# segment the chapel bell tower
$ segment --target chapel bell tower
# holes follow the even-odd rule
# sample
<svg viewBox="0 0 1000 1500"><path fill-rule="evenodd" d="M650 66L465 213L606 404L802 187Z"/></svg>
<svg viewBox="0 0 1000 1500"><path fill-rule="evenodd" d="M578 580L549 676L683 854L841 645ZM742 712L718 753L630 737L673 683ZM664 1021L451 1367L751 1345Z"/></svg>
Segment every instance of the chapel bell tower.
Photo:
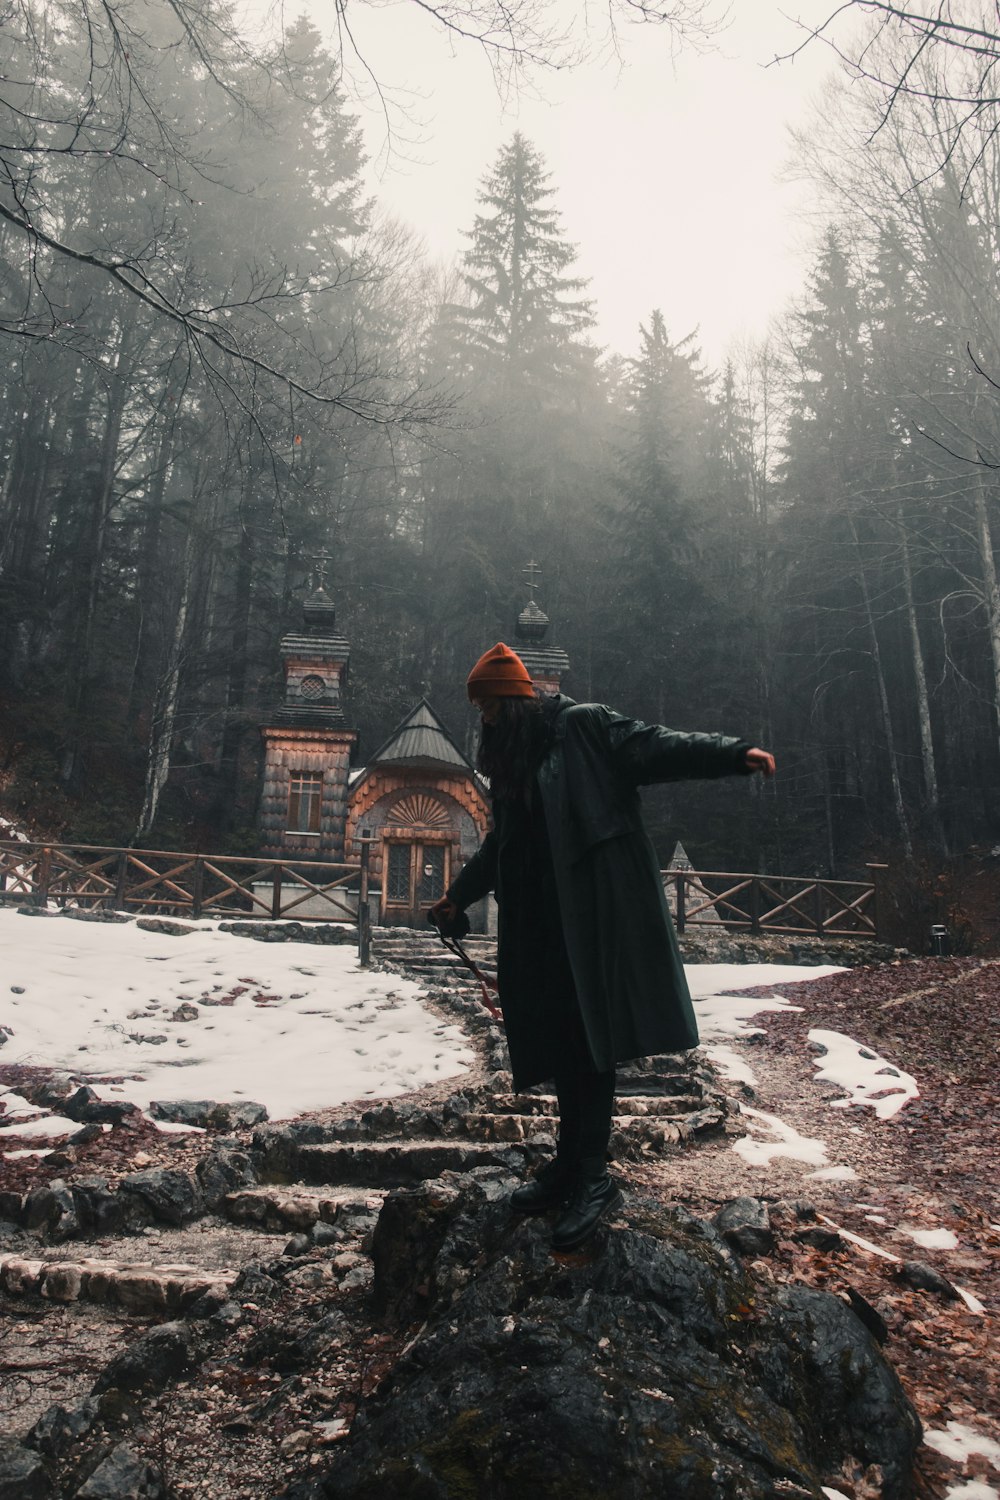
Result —
<svg viewBox="0 0 1000 1500"><path fill-rule="evenodd" d="M275 858L293 855L298 859L343 860L350 757L359 734L347 725L342 707L351 647L346 639L335 632L335 605L324 589L328 556L322 553L315 572L316 589L304 604L302 632L287 634L279 644L284 673L284 696L270 723L261 730L265 746L264 780L260 816L261 854Z"/></svg>
<svg viewBox="0 0 1000 1500"><path fill-rule="evenodd" d="M530 560L522 572L527 582L528 601L518 617L515 628L516 650L528 671L536 689L542 693L551 695L560 693L562 679L569 668L569 657L563 649L545 643L550 621L534 599L541 577L541 570L536 562Z"/></svg>

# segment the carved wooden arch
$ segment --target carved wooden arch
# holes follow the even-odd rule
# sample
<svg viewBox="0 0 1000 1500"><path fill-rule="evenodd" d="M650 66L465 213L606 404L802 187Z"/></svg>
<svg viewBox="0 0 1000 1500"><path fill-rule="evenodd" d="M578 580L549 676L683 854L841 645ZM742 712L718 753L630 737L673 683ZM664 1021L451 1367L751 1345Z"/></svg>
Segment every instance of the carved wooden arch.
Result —
<svg viewBox="0 0 1000 1500"><path fill-rule="evenodd" d="M425 791L404 791L386 812L385 828L405 830L411 828L449 830L454 826L454 818L442 798Z"/></svg>

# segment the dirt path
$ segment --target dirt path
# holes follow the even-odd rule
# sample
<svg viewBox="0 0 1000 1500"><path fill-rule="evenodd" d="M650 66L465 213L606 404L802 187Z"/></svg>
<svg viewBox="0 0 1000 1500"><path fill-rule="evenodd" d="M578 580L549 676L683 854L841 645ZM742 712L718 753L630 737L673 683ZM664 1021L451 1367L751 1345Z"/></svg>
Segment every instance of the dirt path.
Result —
<svg viewBox="0 0 1000 1500"><path fill-rule="evenodd" d="M853 1177L817 1179L815 1163L783 1155L755 1167L738 1154L734 1138L704 1144L640 1171L648 1185L706 1215L738 1193L765 1199L773 1205L807 1198L821 1216L868 1243L869 1249L849 1239L833 1251L819 1251L780 1235L776 1252L756 1264L758 1275L862 1295L888 1325L886 1348L928 1430L939 1431L956 1422L1000 1441L1000 1185L1000 1086L997 1039L1000 1022L1000 961L910 960L744 993L783 994L798 1010L762 1013L752 1021L764 1034L730 1043L755 1076L752 1092L737 1083L729 1088L754 1110L775 1116L808 1141L823 1141L830 1166L849 1168ZM815 1079L821 1052L807 1037L816 1028L841 1032L914 1077L920 1093L889 1119L878 1119L872 1104L839 1107L846 1090ZM1000 1448L956 1464L927 1446L922 1450L919 1493L925 1497L961 1496L963 1482L984 1482L989 1488L964 1491L969 1500L1000 1492ZM984 1309L913 1288L899 1277L902 1262L928 1263ZM843 1490L860 1500L866 1489L846 1477ZM773 1137L750 1119L752 1134Z"/></svg>

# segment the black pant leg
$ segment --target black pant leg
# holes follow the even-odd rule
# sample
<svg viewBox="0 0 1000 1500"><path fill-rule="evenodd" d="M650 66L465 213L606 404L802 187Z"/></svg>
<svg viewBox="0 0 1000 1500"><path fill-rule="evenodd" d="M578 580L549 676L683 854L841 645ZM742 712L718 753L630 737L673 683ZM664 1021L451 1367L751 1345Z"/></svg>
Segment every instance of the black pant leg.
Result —
<svg viewBox="0 0 1000 1500"><path fill-rule="evenodd" d="M606 1165L614 1102L615 1070L597 1073L577 1065L556 1075L555 1082L559 1113L558 1158L575 1169L585 1162L587 1172L595 1174Z"/></svg>

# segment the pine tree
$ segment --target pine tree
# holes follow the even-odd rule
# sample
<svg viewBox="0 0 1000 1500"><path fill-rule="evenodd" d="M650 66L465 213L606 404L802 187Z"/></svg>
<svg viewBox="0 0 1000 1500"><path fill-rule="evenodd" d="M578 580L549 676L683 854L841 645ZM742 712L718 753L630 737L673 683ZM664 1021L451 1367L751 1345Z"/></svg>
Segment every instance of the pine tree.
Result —
<svg viewBox="0 0 1000 1500"><path fill-rule="evenodd" d="M648 327L640 328L640 355L630 363L626 392L625 432L616 454L615 481L621 499L613 515L619 605L612 629L623 667L627 662L632 701L648 716L674 723L695 709L685 685L697 675L692 651L705 601L697 574L697 508L704 495L707 436L712 418L708 386L692 336L674 345L668 335L661 311L654 310Z"/></svg>
<svg viewBox="0 0 1000 1500"><path fill-rule="evenodd" d="M464 361L477 374L500 373L507 391L529 391L547 402L552 384L575 372L593 356L581 337L595 323L591 304L582 294L587 282L569 273L577 253L562 236L559 215L552 205L554 193L540 153L518 132L501 152L483 184L463 266L468 305L455 307L453 315Z"/></svg>

